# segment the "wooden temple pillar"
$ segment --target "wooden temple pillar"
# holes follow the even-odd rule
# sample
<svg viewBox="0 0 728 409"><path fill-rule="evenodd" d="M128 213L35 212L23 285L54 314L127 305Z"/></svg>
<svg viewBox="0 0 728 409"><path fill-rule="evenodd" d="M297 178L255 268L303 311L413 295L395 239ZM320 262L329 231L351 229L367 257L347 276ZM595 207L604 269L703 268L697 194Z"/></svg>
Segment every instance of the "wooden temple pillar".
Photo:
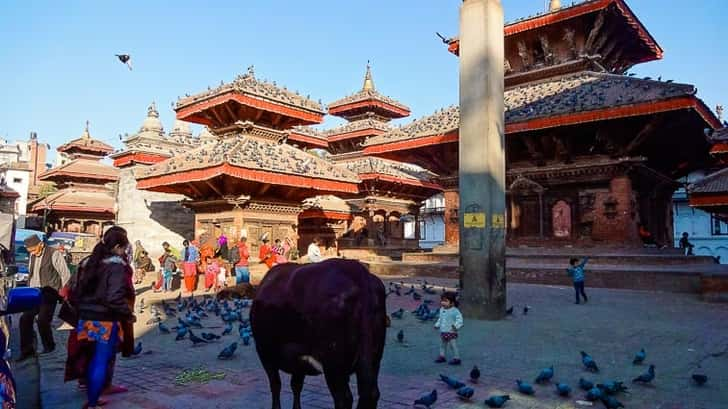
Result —
<svg viewBox="0 0 728 409"><path fill-rule="evenodd" d="M444 212L445 247L452 248L457 251L459 247L459 221L458 217L459 205L459 190L455 188L444 189L445 214Z"/></svg>

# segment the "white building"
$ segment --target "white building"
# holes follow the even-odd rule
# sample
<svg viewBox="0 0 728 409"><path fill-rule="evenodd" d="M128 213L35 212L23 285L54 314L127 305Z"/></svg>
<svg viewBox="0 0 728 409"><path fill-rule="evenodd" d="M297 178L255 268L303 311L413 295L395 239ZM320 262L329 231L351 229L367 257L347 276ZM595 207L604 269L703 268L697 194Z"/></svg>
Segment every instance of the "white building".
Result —
<svg viewBox="0 0 728 409"><path fill-rule="evenodd" d="M444 244L445 238L445 222L444 224L445 203L443 194L438 194L426 200L424 205L420 210L420 248L432 248Z"/></svg>
<svg viewBox="0 0 728 409"><path fill-rule="evenodd" d="M716 218L712 214L690 207L688 203L688 198L684 187L677 190L673 196L674 245L679 248L679 240L684 232L689 233L689 241L695 246L693 250L695 255L701 255L719 257L722 264L728 264L728 224ZM687 178L679 180L685 185L695 182L705 176L705 171L692 172Z"/></svg>
<svg viewBox="0 0 728 409"><path fill-rule="evenodd" d="M24 219L26 212L31 171L26 165L27 163L12 162L0 164L0 185L8 187L19 194L21 196L15 200L14 213L16 219Z"/></svg>

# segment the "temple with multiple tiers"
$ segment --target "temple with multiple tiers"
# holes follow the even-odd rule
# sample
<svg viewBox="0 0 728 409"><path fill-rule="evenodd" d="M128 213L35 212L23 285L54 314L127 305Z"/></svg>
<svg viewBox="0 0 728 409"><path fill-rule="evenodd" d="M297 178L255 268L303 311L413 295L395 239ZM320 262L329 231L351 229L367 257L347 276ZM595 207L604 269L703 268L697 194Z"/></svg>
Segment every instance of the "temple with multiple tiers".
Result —
<svg viewBox="0 0 728 409"><path fill-rule="evenodd" d="M510 246L528 244L542 246L583 245L641 246L637 228L642 223L659 242L672 242L671 196L677 186L675 179L706 163L710 146L703 129L721 127L718 119L697 96L695 86L649 78L636 78L626 70L637 64L662 58L662 50L623 0L590 0L567 7L555 7L547 13L514 22L505 26L506 107L507 211L508 242ZM368 139L364 145L364 154L417 164L438 174L446 199L446 242L455 250L458 239L458 108L451 106L406 126ZM458 39L447 40L450 51L458 55Z"/></svg>
<svg viewBox="0 0 728 409"><path fill-rule="evenodd" d="M114 224L116 209L112 184L118 181L118 170L112 166L102 163L101 159L113 151L113 147L90 136L88 122L82 136L58 147L57 151L67 156L70 161L41 174L38 180L56 183L57 191L29 204L30 211L44 218L45 228L52 231L79 232L101 235L104 226Z"/></svg>

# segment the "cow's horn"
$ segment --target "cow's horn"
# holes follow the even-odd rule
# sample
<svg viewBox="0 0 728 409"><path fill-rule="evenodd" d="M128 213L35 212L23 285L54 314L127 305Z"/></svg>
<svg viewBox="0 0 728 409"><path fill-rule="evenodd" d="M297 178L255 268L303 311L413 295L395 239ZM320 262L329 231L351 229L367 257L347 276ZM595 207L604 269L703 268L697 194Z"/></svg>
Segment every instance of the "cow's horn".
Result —
<svg viewBox="0 0 728 409"><path fill-rule="evenodd" d="M299 358L305 363L306 363L311 366L311 368L319 374L323 373L324 371L322 364L312 356L308 355L306 355Z"/></svg>

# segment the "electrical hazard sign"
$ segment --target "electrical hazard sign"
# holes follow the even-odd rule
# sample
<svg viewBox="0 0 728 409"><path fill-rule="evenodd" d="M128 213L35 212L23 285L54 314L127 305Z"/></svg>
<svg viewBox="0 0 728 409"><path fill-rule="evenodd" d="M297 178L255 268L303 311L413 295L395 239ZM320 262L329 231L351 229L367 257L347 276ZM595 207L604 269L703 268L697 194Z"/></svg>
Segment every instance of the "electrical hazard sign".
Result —
<svg viewBox="0 0 728 409"><path fill-rule="evenodd" d="M486 213L464 213L464 228L479 228L484 229L486 226Z"/></svg>

